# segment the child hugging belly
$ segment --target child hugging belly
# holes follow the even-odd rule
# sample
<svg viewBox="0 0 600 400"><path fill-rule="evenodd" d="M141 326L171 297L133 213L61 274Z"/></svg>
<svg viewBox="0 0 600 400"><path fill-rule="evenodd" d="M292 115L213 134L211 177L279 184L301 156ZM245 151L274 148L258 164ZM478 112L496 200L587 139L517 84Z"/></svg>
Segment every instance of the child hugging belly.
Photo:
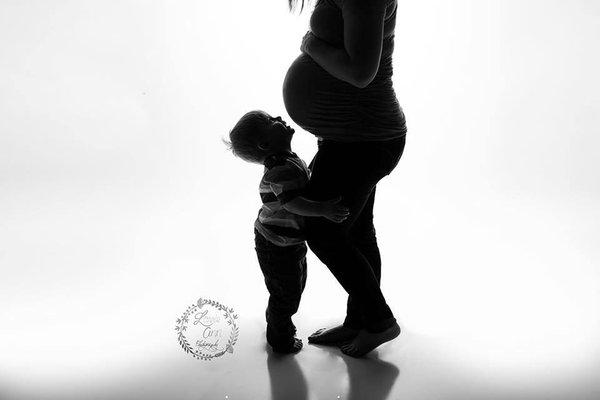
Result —
<svg viewBox="0 0 600 400"><path fill-rule="evenodd" d="M246 113L230 132L228 145L235 155L246 161L264 165L264 170L259 189L262 205L254 224L255 248L267 289L270 295L265 315L267 324L266 340L275 352L284 353L296 353L302 348L302 341L296 337L296 329L291 318L298 310L300 299L306 283L306 248L304 231L304 217L323 217L338 223L344 221L348 215L348 209L339 204L341 198L321 202L309 200L302 195L309 181L310 172L305 163L291 149L291 141L294 131L279 117L274 118L263 111L257 110Z"/></svg>

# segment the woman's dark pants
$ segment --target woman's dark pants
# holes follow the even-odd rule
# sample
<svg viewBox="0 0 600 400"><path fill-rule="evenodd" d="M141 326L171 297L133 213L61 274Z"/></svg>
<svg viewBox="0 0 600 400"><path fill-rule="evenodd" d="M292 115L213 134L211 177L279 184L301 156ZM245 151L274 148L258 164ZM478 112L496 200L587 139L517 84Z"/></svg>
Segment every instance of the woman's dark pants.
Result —
<svg viewBox="0 0 600 400"><path fill-rule="evenodd" d="M267 323L267 342L274 347L288 347L292 345L296 329L291 319L292 315L296 313L298 309L302 293L306 284L307 272L306 256L307 248L304 242L290 246L280 247L265 239L255 228L255 248L266 286L270 294L265 314Z"/></svg>
<svg viewBox="0 0 600 400"><path fill-rule="evenodd" d="M390 174L401 158L405 144L405 136L397 139L387 141L346 143L330 141L319 141L318 151L311 163L312 171L307 196L314 200L325 200L342 196L342 204L350 208L350 216L341 223L336 223L321 217L307 218L307 243L316 256L325 264L349 295L344 326L355 329L363 328L373 332L382 331L393 325L396 321L380 289L381 261L373 223L373 209L376 185L384 177Z"/></svg>

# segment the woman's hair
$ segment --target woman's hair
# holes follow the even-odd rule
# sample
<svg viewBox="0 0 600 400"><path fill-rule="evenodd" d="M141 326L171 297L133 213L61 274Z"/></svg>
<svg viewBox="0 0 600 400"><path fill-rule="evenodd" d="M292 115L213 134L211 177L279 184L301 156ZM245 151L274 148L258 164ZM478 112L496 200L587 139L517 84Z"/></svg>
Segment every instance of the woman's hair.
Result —
<svg viewBox="0 0 600 400"><path fill-rule="evenodd" d="M298 2L300 1L301 3L301 8L300 13L302 13L305 1L303 0L288 0L289 10L292 11L296 8Z"/></svg>
<svg viewBox="0 0 600 400"><path fill-rule="evenodd" d="M262 137L262 130L264 129L266 120L263 114L256 111L250 111L243 116L229 133L229 141L223 139L223 141L228 148L236 156L246 161L261 164L267 155L266 151L259 148L258 144Z"/></svg>

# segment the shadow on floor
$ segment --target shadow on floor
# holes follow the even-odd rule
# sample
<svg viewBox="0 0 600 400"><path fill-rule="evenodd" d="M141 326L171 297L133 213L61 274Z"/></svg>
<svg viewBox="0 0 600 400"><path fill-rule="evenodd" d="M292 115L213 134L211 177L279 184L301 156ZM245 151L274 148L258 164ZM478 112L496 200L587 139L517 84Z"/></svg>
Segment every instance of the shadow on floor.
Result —
<svg viewBox="0 0 600 400"><path fill-rule="evenodd" d="M308 388L306 380L298 362L294 355L280 355L272 352L271 348L266 345L267 355L267 366L271 389L271 400L308 400Z"/></svg>
<svg viewBox="0 0 600 400"><path fill-rule="evenodd" d="M310 345L326 352L331 356L336 356L342 359L346 366L349 384L347 395L341 398L349 400L386 400L390 394L393 386L400 372L398 368L393 364L379 359L376 350L364 358L354 358L345 355L336 347ZM281 355L273 353L270 349L267 349L267 366L271 388L271 400L307 400L309 396L308 383L295 356L291 355Z"/></svg>

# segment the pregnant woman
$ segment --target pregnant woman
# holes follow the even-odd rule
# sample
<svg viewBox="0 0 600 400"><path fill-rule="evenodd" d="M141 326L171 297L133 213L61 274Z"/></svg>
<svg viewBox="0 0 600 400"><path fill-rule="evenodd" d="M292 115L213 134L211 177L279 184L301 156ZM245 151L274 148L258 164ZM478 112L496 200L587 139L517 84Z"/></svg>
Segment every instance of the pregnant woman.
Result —
<svg viewBox="0 0 600 400"><path fill-rule="evenodd" d="M350 216L342 223L337 224L322 218L311 218L307 223L308 246L329 269L348 294L346 317L341 325L327 329L319 329L308 338L311 343L339 346L345 354L359 357L399 335L400 329L380 289L381 261L373 224L373 209L376 184L396 167L404 149L406 132L405 118L394 91L392 80L392 59L397 0L317 0L310 22L310 31L304 36L301 46L301 55L292 63L285 77L283 88L284 103L288 113L296 124L318 137L318 151L311 163L312 173L307 196L322 200L342 195L344 204L350 209ZM288 0L291 10L297 0Z"/></svg>

